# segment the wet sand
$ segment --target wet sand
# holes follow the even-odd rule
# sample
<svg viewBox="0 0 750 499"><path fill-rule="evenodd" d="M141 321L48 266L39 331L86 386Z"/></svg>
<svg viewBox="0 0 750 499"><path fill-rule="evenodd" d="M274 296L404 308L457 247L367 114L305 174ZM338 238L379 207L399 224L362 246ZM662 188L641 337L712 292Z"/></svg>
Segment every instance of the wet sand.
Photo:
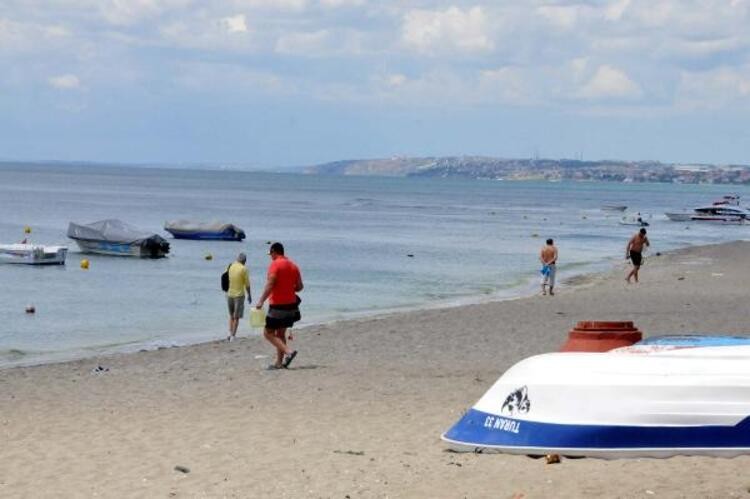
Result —
<svg viewBox="0 0 750 499"><path fill-rule="evenodd" d="M625 284L625 263L612 272L561 285L556 296L541 296L448 309L419 311L301 329L293 344L301 352L288 371L265 371L272 355L271 347L258 337L186 347L0 371L0 497L593 497L747 497L750 479L745 473L750 457L723 459L691 457L607 461L591 459L566 460L552 466L523 456L448 453L439 437L508 367L526 356L558 349L572 325L581 320L632 320L646 335L701 332L749 334L746 322L750 276L750 243L739 242L715 246L697 247L647 259L638 285ZM92 372L99 365L109 370Z"/></svg>

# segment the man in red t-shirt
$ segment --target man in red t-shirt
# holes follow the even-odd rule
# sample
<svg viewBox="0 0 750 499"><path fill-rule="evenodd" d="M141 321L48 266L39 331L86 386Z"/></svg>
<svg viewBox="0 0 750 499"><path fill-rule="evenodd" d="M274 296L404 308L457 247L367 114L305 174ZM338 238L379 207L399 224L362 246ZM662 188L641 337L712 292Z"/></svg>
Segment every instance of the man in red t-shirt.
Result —
<svg viewBox="0 0 750 499"><path fill-rule="evenodd" d="M287 368L298 353L287 345L286 328L291 328L296 321L300 320L299 304L301 301L296 294L304 288L301 274L296 264L285 256L283 244L276 242L271 245L269 252L272 260L268 270L267 281L263 292L255 307L261 309L265 301L269 298L269 306L264 333L265 338L277 349L276 363L268 367L275 369ZM289 340L293 339L290 332Z"/></svg>

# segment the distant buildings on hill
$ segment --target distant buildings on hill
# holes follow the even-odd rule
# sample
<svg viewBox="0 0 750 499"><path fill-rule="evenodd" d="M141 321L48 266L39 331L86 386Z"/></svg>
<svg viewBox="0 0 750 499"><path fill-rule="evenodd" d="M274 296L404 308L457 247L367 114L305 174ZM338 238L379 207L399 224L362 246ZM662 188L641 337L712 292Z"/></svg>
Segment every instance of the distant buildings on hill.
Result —
<svg viewBox="0 0 750 499"><path fill-rule="evenodd" d="M652 161L627 161L605 160L599 161L532 159L508 159L474 156L423 158L412 158L396 156L385 159L353 160L340 161L308 167L305 171L311 174L444 177L456 177L497 180L538 180L559 181L563 180L586 181L697 183L724 184L750 184L750 166L744 165L668 164Z"/></svg>

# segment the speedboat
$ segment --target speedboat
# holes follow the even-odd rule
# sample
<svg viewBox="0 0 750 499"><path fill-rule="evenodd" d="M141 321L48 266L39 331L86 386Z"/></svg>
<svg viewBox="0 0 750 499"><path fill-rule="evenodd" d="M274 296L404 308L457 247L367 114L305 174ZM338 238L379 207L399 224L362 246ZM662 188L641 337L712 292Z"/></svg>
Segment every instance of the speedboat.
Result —
<svg viewBox="0 0 750 499"><path fill-rule="evenodd" d="M165 223L164 229L168 232L172 234L174 238L179 239L212 240L218 240L241 241L246 237L244 231L240 228L232 224L218 222L204 223L185 220L178 220Z"/></svg>
<svg viewBox="0 0 750 499"><path fill-rule="evenodd" d="M716 222L726 224L743 224L750 221L750 211L740 206L739 196L735 195L726 195L709 205L701 206L693 209L692 212L669 212L664 214L671 220L683 222L687 221L710 222Z"/></svg>
<svg viewBox="0 0 750 499"><path fill-rule="evenodd" d="M455 451L496 452L530 455L560 454L566 456L613 458L656 457L663 458L678 455L701 455L729 457L750 453L750 338L706 335L656 337L625 347L601 353L587 352L550 353L530 357L511 367L442 437Z"/></svg>
<svg viewBox="0 0 750 499"><path fill-rule="evenodd" d="M118 256L131 256L147 258L158 258L165 257L169 251L169 243L159 235L147 232L115 219L107 219L92 223L81 225L70 222L67 233L68 237L76 241L82 252Z"/></svg>
<svg viewBox="0 0 750 499"><path fill-rule="evenodd" d="M702 221L726 223L745 223L750 217L750 212L746 209L738 206L719 204L713 204L711 205L695 208L691 220L696 221Z"/></svg>
<svg viewBox="0 0 750 499"><path fill-rule="evenodd" d="M0 245L0 263L39 265L64 265L67 252L67 247L63 246L52 246L23 243Z"/></svg>

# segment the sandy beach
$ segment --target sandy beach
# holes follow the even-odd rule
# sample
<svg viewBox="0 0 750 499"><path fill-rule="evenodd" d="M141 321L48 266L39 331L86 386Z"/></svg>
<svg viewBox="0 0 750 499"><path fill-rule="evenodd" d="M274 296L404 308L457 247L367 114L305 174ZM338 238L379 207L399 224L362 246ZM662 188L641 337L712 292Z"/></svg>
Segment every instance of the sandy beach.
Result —
<svg viewBox="0 0 750 499"><path fill-rule="evenodd" d="M742 472L750 459L683 458L605 461L592 459L566 460L552 466L523 456L448 453L439 437L510 366L528 355L557 350L574 324L582 320L633 320L646 336L669 333L700 332L747 334L747 284L750 280L750 242L737 242L723 245L696 247L648 258L637 285L625 284L625 262L610 273L577 279L559 286L556 297L540 296L457 308L412 312L301 329L294 342L300 353L289 371L265 371L271 359L271 347L259 337L245 337L233 343L223 342L0 371L0 497L457 497L746 497L750 491L750 478ZM250 327L243 321L240 332L247 335ZM305 300L315 299L309 289ZM91 372L100 365L107 371ZM217 324L217 336L225 325Z"/></svg>

